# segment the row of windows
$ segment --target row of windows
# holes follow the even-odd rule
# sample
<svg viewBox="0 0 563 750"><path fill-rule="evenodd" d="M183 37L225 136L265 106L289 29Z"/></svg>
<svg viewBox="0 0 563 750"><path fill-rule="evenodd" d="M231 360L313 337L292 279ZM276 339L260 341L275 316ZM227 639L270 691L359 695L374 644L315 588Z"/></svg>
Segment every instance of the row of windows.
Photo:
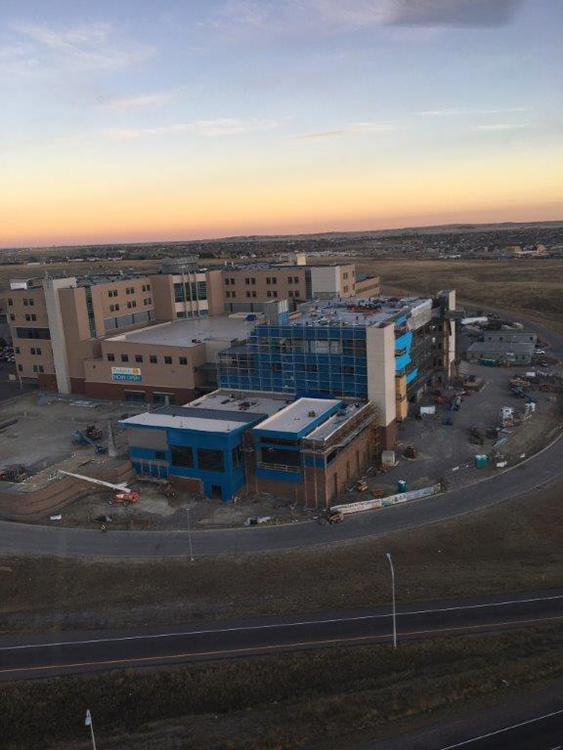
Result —
<svg viewBox="0 0 563 750"><path fill-rule="evenodd" d="M34 306L34 299L32 298L24 298L23 301L23 305L26 306ZM7 299L8 306L13 306L13 301L12 297Z"/></svg>
<svg viewBox="0 0 563 750"><path fill-rule="evenodd" d="M108 291L108 297L117 297L119 293L119 289L112 289ZM151 291L151 284L144 284L140 287L142 292L147 292ZM135 287L128 287L124 289L126 295L130 295L135 293Z"/></svg>
<svg viewBox="0 0 563 750"><path fill-rule="evenodd" d="M144 359L144 355L138 354L134 354L134 361L137 363L143 363ZM173 360L172 356L167 355L162 358L164 363L169 365L173 364ZM150 354L148 361L152 364L158 364L158 356ZM183 365L188 365L188 357L178 357L178 364ZM120 357L121 362L129 362L129 354L121 354ZM115 360L115 353L107 353L107 361L114 362Z"/></svg>
<svg viewBox="0 0 563 750"><path fill-rule="evenodd" d="M223 451L209 448L196 448L198 469L206 471L225 472L225 456ZM171 461L172 465L188 468L194 468L194 449L190 446L179 446L171 445ZM242 454L240 446L236 446L231 452L233 469L238 468L242 462Z"/></svg>
<svg viewBox="0 0 563 750"><path fill-rule="evenodd" d="M32 369L34 373L44 373L44 366L42 365L33 365ZM18 364L18 371L21 372L23 371L23 366L20 364Z"/></svg>
<svg viewBox="0 0 563 750"><path fill-rule="evenodd" d="M33 314L25 314L25 320L29 322L38 320L36 314L32 313ZM14 314L10 314L10 320L14 322L16 318Z"/></svg>
<svg viewBox="0 0 563 750"><path fill-rule="evenodd" d="M31 347L30 350L30 354L33 355L40 355L43 353L42 352L41 348L37 347ZM20 347L15 347L14 352L16 354L20 354Z"/></svg>
<svg viewBox="0 0 563 750"><path fill-rule="evenodd" d="M278 282L278 277L274 276L275 277L266 277L266 285L276 285ZM288 284L297 284L300 282L300 278L296 276L287 277ZM225 278L225 286L234 286L236 283L236 279L232 277L227 277L229 278ZM246 277L244 281L246 285L256 285L256 277Z"/></svg>

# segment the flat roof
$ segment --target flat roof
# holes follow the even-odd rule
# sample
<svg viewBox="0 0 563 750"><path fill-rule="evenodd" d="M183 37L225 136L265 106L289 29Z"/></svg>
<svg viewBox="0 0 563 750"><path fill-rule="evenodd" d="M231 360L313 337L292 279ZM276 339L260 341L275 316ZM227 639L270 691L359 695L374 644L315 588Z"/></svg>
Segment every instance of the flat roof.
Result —
<svg viewBox="0 0 563 750"><path fill-rule="evenodd" d="M192 430L197 432L224 433L230 432L262 419L267 418L279 411L287 408L288 402L286 398L253 392L242 392L232 393L222 390L207 394L181 407L166 406L123 420L121 424L143 427L168 428Z"/></svg>
<svg viewBox="0 0 563 750"><path fill-rule="evenodd" d="M431 307L432 303L431 297L379 297L377 298L353 298L335 301L329 300L306 303L299 308L301 316L290 323L295 325L312 324L317 325L344 324L350 326L360 326L364 327L381 324L403 315L410 315L418 308Z"/></svg>
<svg viewBox="0 0 563 750"><path fill-rule="evenodd" d="M359 403L343 404L341 410L332 416L306 436L308 440L315 440L319 441L326 440L335 432L340 428L360 411L365 408L368 404L364 402Z"/></svg>
<svg viewBox="0 0 563 750"><path fill-rule="evenodd" d="M108 338L107 341L115 341L141 343L158 345L190 347L208 340L230 341L245 339L249 333L259 320L248 321L224 316L206 316L198 319L181 319L166 323L154 325Z"/></svg>
<svg viewBox="0 0 563 750"><path fill-rule="evenodd" d="M257 429L285 433L293 434L301 432L311 426L319 419L342 403L341 399L326 399L308 398L304 397L299 399L287 406L281 411L262 422L257 427Z"/></svg>

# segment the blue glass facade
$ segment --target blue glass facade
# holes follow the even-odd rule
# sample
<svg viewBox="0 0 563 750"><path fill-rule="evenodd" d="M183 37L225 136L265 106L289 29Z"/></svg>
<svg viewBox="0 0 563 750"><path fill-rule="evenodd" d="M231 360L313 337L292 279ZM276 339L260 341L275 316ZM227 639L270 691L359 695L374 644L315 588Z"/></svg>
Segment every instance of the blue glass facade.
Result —
<svg viewBox="0 0 563 750"><path fill-rule="evenodd" d="M365 327L324 326L318 325L269 325L261 324L254 329L246 346L220 353L218 357L218 372L219 388L279 392L295 395L322 396L328 395L367 399L367 368Z"/></svg>

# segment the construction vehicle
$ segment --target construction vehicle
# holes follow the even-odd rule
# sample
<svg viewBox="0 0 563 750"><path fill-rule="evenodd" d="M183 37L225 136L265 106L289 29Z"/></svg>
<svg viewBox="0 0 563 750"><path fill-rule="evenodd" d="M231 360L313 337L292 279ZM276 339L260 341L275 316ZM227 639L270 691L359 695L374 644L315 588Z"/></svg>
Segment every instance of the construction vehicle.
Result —
<svg viewBox="0 0 563 750"><path fill-rule="evenodd" d="M368 485L366 481L364 480L360 480L354 485L353 489L358 492L363 492L367 490L368 489Z"/></svg>
<svg viewBox="0 0 563 750"><path fill-rule="evenodd" d="M89 425L83 431L78 429L73 433L72 442L78 445L92 445L96 447L98 453L103 453L108 450L100 446L96 446L96 442L102 439L103 435L102 431L95 427L95 425Z"/></svg>
<svg viewBox="0 0 563 750"><path fill-rule="evenodd" d="M123 492L117 493L108 501L108 505L119 504L126 506L131 504L135 504L139 501L140 497L139 492Z"/></svg>
<svg viewBox="0 0 563 750"><path fill-rule="evenodd" d="M328 509L319 516L318 520L321 525L325 525L329 524L331 525L339 523L344 520L344 515L341 511L337 510Z"/></svg>
<svg viewBox="0 0 563 750"><path fill-rule="evenodd" d="M484 439L480 430L475 426L471 426L469 429L469 439L470 443L474 444L483 445Z"/></svg>

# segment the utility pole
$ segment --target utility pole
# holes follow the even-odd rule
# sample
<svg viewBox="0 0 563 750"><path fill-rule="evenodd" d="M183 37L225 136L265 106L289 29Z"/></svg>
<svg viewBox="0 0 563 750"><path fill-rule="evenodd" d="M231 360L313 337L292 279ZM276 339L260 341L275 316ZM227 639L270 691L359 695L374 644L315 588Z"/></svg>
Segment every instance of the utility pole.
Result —
<svg viewBox="0 0 563 750"><path fill-rule="evenodd" d="M390 566L392 586L392 607L393 629L393 645L396 650L397 646L397 636L396 613L396 607L395 584L395 579L394 568L392 560L390 553L386 553Z"/></svg>
<svg viewBox="0 0 563 750"><path fill-rule="evenodd" d="M96 750L96 745L92 717L89 708L86 712L85 720L84 721L85 725L90 727L92 746L93 750Z"/></svg>

